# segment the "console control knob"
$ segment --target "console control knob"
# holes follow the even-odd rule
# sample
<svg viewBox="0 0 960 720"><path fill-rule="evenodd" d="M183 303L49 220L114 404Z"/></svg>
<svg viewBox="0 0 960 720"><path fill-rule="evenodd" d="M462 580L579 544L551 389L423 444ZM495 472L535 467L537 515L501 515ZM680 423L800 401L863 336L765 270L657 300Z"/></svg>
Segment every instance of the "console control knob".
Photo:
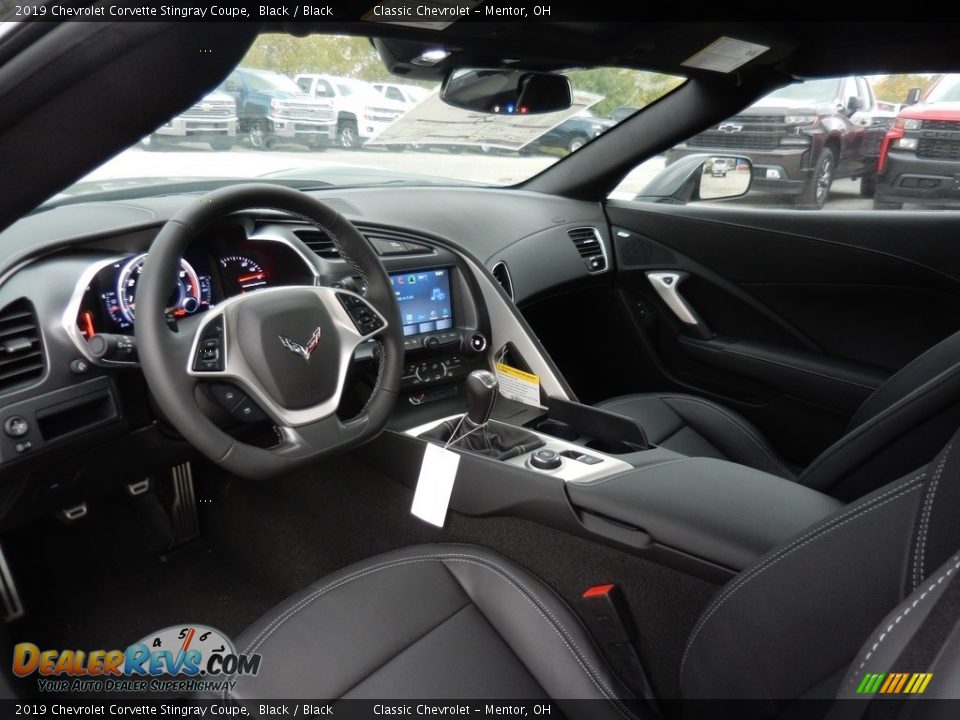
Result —
<svg viewBox="0 0 960 720"><path fill-rule="evenodd" d="M561 457L556 451L546 448L542 448L535 451L531 456L529 461L531 466L538 469L547 470L551 470L559 468L562 463Z"/></svg>
<svg viewBox="0 0 960 720"><path fill-rule="evenodd" d="M429 349L433 349L439 347L440 343L439 337L435 336L427 336L424 341L424 346Z"/></svg>
<svg viewBox="0 0 960 720"><path fill-rule="evenodd" d="M23 416L15 415L6 419L3 426L5 434L12 438L18 438L27 434L29 430L29 423Z"/></svg>

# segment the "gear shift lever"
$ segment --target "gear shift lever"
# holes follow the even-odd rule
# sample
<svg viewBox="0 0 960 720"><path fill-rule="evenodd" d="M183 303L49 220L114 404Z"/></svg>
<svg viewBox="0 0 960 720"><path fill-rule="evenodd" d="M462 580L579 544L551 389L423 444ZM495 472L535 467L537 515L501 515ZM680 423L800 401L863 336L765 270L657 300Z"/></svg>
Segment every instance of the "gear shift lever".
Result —
<svg viewBox="0 0 960 720"><path fill-rule="evenodd" d="M474 370L466 379L466 393L468 404L468 409L464 422L468 431L486 423L489 419L495 403L499 383L496 376L491 372L484 370Z"/></svg>
<svg viewBox="0 0 960 720"><path fill-rule="evenodd" d="M535 435L521 428L490 420L499 387L497 375L485 370L475 370L466 378L465 387L468 404L467 413L459 420L449 420L426 432L421 437L444 443L444 447L453 445L459 449L501 460L519 456L532 451L544 445L544 441Z"/></svg>

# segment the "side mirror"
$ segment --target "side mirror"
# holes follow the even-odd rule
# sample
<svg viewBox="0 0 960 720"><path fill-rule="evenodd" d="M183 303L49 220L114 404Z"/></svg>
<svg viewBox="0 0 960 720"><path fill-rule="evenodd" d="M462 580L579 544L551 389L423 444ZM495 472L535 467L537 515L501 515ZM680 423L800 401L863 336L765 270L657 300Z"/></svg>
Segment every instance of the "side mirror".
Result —
<svg viewBox="0 0 960 720"><path fill-rule="evenodd" d="M919 101L921 93L921 89L916 87L910 89L907 94L904 104L907 105L911 105L915 104Z"/></svg>
<svg viewBox="0 0 960 720"><path fill-rule="evenodd" d="M692 201L729 199L745 195L751 187L753 175L752 163L748 158L740 156L715 156L699 153L682 157L669 164L654 177L633 199L642 201L672 204L685 204Z"/></svg>
<svg viewBox="0 0 960 720"><path fill-rule="evenodd" d="M859 110L863 108L864 104L862 99L856 96L850 96L847 101L846 108L848 113L852 115Z"/></svg>
<svg viewBox="0 0 960 720"><path fill-rule="evenodd" d="M700 176L698 194L700 200L728 199L745 195L750 189L753 174L751 161L747 157L727 156L712 156L703 161Z"/></svg>
<svg viewBox="0 0 960 720"><path fill-rule="evenodd" d="M496 69L456 69L448 75L441 89L440 98L448 105L472 111L493 114L522 114L529 115L550 113L568 109L573 102L571 89L567 78L557 74L518 70Z"/></svg>

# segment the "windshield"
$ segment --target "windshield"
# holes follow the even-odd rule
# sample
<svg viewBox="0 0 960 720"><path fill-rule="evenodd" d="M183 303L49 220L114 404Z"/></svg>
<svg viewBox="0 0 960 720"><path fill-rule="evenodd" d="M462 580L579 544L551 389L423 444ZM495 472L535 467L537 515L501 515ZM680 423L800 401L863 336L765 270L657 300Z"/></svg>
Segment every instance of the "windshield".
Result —
<svg viewBox="0 0 960 720"><path fill-rule="evenodd" d="M786 101L792 103L822 104L831 102L838 97L838 79L833 79L808 81L786 86L771 93L756 104L761 105L769 105L773 101Z"/></svg>
<svg viewBox="0 0 960 720"><path fill-rule="evenodd" d="M925 101L929 103L944 102L955 102L960 101L960 74L952 74L950 75L944 75L930 91Z"/></svg>
<svg viewBox="0 0 960 720"><path fill-rule="evenodd" d="M278 73L266 72L249 71L246 73L248 89L254 92L268 92L274 90L278 91L299 93L301 90L290 78Z"/></svg>
<svg viewBox="0 0 960 720"><path fill-rule="evenodd" d="M404 77L402 84L386 69L368 37L321 35L302 38L278 34L262 34L217 92L198 99L192 107L171 119L52 200L56 202L82 195L123 193L127 196L201 191L215 184L257 179L305 187L390 184L427 184L507 186L522 182L583 147L626 116L612 114L623 107L642 108L682 84L683 78L622 68L577 69L566 72L573 91L573 107L545 115L488 115L452 107L439 100L439 83Z"/></svg>

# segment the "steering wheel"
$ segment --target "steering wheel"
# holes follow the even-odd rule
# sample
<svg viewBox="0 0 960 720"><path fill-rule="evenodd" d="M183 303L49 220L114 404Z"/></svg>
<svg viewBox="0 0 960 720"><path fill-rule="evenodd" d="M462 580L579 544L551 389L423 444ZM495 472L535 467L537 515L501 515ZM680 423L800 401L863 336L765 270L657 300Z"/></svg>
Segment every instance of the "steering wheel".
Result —
<svg viewBox="0 0 960 720"><path fill-rule="evenodd" d="M249 184L217 190L198 199L167 222L150 247L137 288L135 334L141 367L157 403L178 431L202 453L234 474L257 480L290 472L324 455L356 445L382 431L398 393L402 362L402 330L392 285L375 250L348 220L330 207L302 192L265 184ZM191 241L204 229L233 212L265 207L293 215L328 232L344 260L364 280L366 296L340 289L315 286L273 287L229 298L204 313L179 320L175 327L167 320L166 305L181 258ZM279 444L269 449L236 440L205 415L198 403L202 384L230 384L240 389L268 416L278 430ZM337 414L355 348L371 339L377 346L379 369L375 387L359 415L344 421Z"/></svg>

